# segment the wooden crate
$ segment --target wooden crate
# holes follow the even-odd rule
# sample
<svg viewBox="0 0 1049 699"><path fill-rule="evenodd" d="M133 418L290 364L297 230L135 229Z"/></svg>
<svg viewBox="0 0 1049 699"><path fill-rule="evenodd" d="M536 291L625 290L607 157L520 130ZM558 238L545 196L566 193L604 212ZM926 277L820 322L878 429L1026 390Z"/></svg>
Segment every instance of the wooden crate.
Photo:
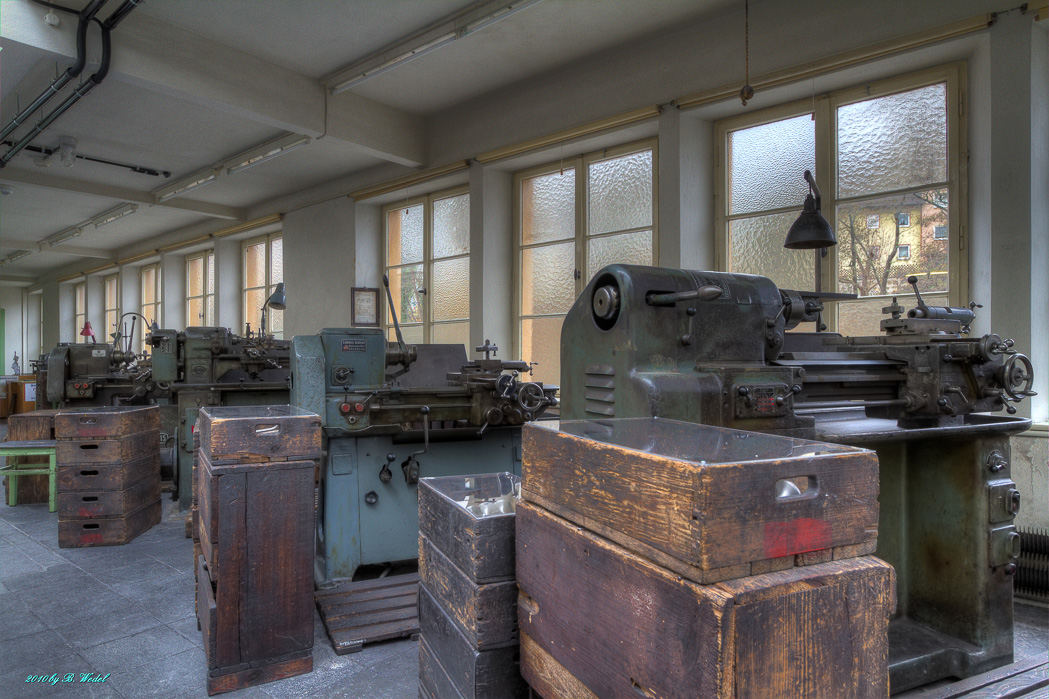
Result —
<svg viewBox="0 0 1049 699"><path fill-rule="evenodd" d="M513 489L514 475L507 473L419 479L418 490L420 533L425 536L460 570L474 583L488 583L512 580L515 574L514 551L514 518L512 514L476 518L457 503L471 495L486 498L505 494Z"/></svg>
<svg viewBox="0 0 1049 699"><path fill-rule="evenodd" d="M202 633L208 670L207 681L207 694L212 695L287 678L311 672L313 667L312 646L268 658L253 660L247 659L234 665L218 666L216 661L223 643L229 640L220 623L221 616L216 596L217 586L211 581L206 564L202 556L198 559L197 576L197 602L198 626Z"/></svg>
<svg viewBox="0 0 1049 699"><path fill-rule="evenodd" d="M878 462L874 451L654 418L530 423L523 427L522 496L692 580L706 584L784 568L873 553L876 547L878 520ZM777 488L786 480L803 486L801 495L777 498Z"/></svg>
<svg viewBox="0 0 1049 699"><path fill-rule="evenodd" d="M436 659L433 651L424 637L420 637L419 644L419 669L420 699L465 699L455 686L445 670Z"/></svg>
<svg viewBox="0 0 1049 699"><path fill-rule="evenodd" d="M159 435L156 430L112 439L86 439L58 440L56 446L56 459L58 467L78 464L123 464L146 456L159 454Z"/></svg>
<svg viewBox="0 0 1049 699"><path fill-rule="evenodd" d="M111 464L79 463L68 465L58 465L56 469L57 489L59 493L74 491L122 490L146 478L153 478L159 481L160 475L160 461L158 451L124 463Z"/></svg>
<svg viewBox="0 0 1049 699"><path fill-rule="evenodd" d="M200 449L214 463L262 463L277 461L319 459L321 454L320 416L289 405L270 405L266 406L230 406L201 408L197 424Z"/></svg>
<svg viewBox="0 0 1049 699"><path fill-rule="evenodd" d="M55 439L64 440L86 440L119 438L146 432L158 433L160 428L160 409L156 406L119 407L115 406L102 406L102 407L68 409L59 410L55 418Z"/></svg>
<svg viewBox="0 0 1049 699"><path fill-rule="evenodd" d="M9 415L7 441L54 440L54 417L58 410L36 410L28 413L18 413ZM49 499L47 475L18 476L18 504L47 503ZM47 464L49 460L47 456L35 456L33 457L19 457L20 462L26 464ZM4 502L8 502L7 493L9 486L6 476L4 482L5 487Z"/></svg>
<svg viewBox="0 0 1049 699"><path fill-rule="evenodd" d="M474 582L435 547L425 535L420 535L419 558L419 572L421 581L440 607L447 613L475 649L484 650L518 644L516 604L517 586L514 580L480 585Z"/></svg>
<svg viewBox="0 0 1049 699"><path fill-rule="evenodd" d="M312 667L313 623L313 465L311 461L212 465L202 453L198 495L201 560L207 575L206 583L198 569L198 586L211 596L198 598L198 610L208 652L209 694L234 689L309 671Z"/></svg>
<svg viewBox="0 0 1049 699"><path fill-rule="evenodd" d="M159 498L140 509L120 517L93 519L58 519L58 541L61 548L122 545L132 540L160 522L162 514L162 503Z"/></svg>
<svg viewBox="0 0 1049 699"><path fill-rule="evenodd" d="M452 620L440 607L424 586L420 586L419 603L419 620L422 637L433 652L434 659L447 676L459 696L475 699L509 699L527 696L528 690L518 666L518 649L516 645L491 650L477 651Z"/></svg>
<svg viewBox="0 0 1049 699"><path fill-rule="evenodd" d="M888 622L895 603L895 575L890 565L870 556L807 566L708 585L698 585L568 521L525 502L517 508L517 561L523 677L546 699L587 696L712 697L884 697L888 695Z"/></svg>
<svg viewBox="0 0 1049 699"><path fill-rule="evenodd" d="M155 501L159 501L161 496L160 480L156 477L148 477L122 490L77 491L61 492L57 494L57 509L59 520L76 519L91 519L123 516L127 513L134 512Z"/></svg>

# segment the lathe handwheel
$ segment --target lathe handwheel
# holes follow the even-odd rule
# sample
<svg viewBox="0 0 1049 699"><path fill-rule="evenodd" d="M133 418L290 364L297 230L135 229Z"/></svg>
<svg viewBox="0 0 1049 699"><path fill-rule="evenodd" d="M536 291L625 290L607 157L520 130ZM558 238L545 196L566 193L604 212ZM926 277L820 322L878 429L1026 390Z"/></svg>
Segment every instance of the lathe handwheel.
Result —
<svg viewBox="0 0 1049 699"><path fill-rule="evenodd" d="M545 395L541 387L534 383L526 383L521 386L517 396L517 400L520 406L526 411L535 411L545 403Z"/></svg>
<svg viewBox="0 0 1049 699"><path fill-rule="evenodd" d="M1003 387L1007 395L1014 400L1019 400L1025 397L1033 395L1032 389L1034 372L1032 363L1025 355L1017 353L1009 356L1005 361L999 371L999 382Z"/></svg>

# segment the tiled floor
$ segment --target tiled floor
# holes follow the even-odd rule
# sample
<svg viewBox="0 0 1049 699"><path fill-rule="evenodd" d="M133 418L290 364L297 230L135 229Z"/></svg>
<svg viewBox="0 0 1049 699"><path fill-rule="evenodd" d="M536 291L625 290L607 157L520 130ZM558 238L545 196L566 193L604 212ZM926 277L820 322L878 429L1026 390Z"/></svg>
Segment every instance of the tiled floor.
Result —
<svg viewBox="0 0 1049 699"><path fill-rule="evenodd" d="M168 517L158 526L124 546L71 549L57 548L57 515L48 513L46 504L11 507L0 503L0 698L44 697L112 698L121 697L205 697L205 659L194 615L194 584L191 541L184 537L183 520L171 511L173 503L165 497ZM335 656L319 618L315 616L314 672L224 695L228 697L293 698L302 697L412 699L418 696L417 643L407 640L376 644L356 654ZM28 675L75 675L91 672L110 675L103 683L26 683Z"/></svg>

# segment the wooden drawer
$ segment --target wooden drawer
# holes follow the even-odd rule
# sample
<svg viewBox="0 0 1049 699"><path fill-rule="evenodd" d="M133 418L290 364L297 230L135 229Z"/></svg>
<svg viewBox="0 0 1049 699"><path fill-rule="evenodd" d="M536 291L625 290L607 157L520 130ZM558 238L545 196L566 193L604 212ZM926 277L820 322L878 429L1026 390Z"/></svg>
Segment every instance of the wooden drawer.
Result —
<svg viewBox="0 0 1049 699"><path fill-rule="evenodd" d="M278 461L319 459L321 455L321 421L318 415L287 405L264 406L227 406L201 408L198 424L200 451L209 458L212 464L227 463L261 463Z"/></svg>
<svg viewBox="0 0 1049 699"><path fill-rule="evenodd" d="M56 469L56 488L59 493L74 491L122 490L147 478L153 478L159 481L160 473L159 454L154 453L122 464L87 464L59 465Z"/></svg>
<svg viewBox="0 0 1049 699"><path fill-rule="evenodd" d="M482 499L511 493L519 479L511 473L498 473L420 479L418 488L420 532L474 583L488 583L514 579L514 514L475 517L458 503L471 495Z"/></svg>
<svg viewBox="0 0 1049 699"><path fill-rule="evenodd" d="M72 519L68 520L58 519L58 536L59 546L63 548L117 545L125 544L148 530L160 522L162 514L162 505L159 499L138 510L122 517L95 519Z"/></svg>
<svg viewBox="0 0 1049 699"><path fill-rule="evenodd" d="M871 556L806 566L709 585L698 585L534 505L524 503L517 510L519 607L523 676L546 699L568 696L739 697L884 697L888 695L888 621L895 605L893 568Z"/></svg>
<svg viewBox="0 0 1049 699"><path fill-rule="evenodd" d="M151 503L160 499L161 491L159 478L148 477L122 490L110 490L61 492L57 494L57 510L59 519L82 519L118 517L134 512Z"/></svg>
<svg viewBox="0 0 1049 699"><path fill-rule="evenodd" d="M878 521L878 461L874 452L857 448L652 418L530 423L523 427L522 496L692 580L706 584L792 566L872 553L876 546ZM799 486L800 493L777 495L786 481Z"/></svg>
<svg viewBox="0 0 1049 699"><path fill-rule="evenodd" d="M156 406L142 406L140 407L101 407L58 410L54 419L55 439L64 440L86 440L120 438L145 432L159 433L160 423L160 409Z"/></svg>
<svg viewBox="0 0 1049 699"><path fill-rule="evenodd" d="M94 439L58 440L56 444L56 461L58 465L91 464L123 464L146 456L159 454L159 433L154 431L112 439Z"/></svg>
<svg viewBox="0 0 1049 699"><path fill-rule="evenodd" d="M528 690L518 668L518 649L516 645L492 650L478 651L460 631L448 615L441 609L425 587L420 586L419 601L419 618L421 635L434 653L434 658L445 671L453 687L460 696L472 699L508 699L527 696Z"/></svg>
<svg viewBox="0 0 1049 699"><path fill-rule="evenodd" d="M472 581L445 556L424 536L420 534L419 569L421 582L439 605L451 618L473 647L483 650L518 644L518 636L516 606L517 586L515 580L479 585Z"/></svg>

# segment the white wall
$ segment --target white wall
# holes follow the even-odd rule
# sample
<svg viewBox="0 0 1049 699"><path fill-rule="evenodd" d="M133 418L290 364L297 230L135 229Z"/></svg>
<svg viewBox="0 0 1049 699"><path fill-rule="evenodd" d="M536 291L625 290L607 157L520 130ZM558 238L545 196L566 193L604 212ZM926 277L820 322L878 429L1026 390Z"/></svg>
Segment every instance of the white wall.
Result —
<svg viewBox="0 0 1049 699"><path fill-rule="evenodd" d="M21 367L25 370L28 365L25 359L25 348L22 340L23 314L23 289L19 287L6 287L0 287L0 306L4 311L4 343L0 351L0 374L9 374L14 355L17 351Z"/></svg>

